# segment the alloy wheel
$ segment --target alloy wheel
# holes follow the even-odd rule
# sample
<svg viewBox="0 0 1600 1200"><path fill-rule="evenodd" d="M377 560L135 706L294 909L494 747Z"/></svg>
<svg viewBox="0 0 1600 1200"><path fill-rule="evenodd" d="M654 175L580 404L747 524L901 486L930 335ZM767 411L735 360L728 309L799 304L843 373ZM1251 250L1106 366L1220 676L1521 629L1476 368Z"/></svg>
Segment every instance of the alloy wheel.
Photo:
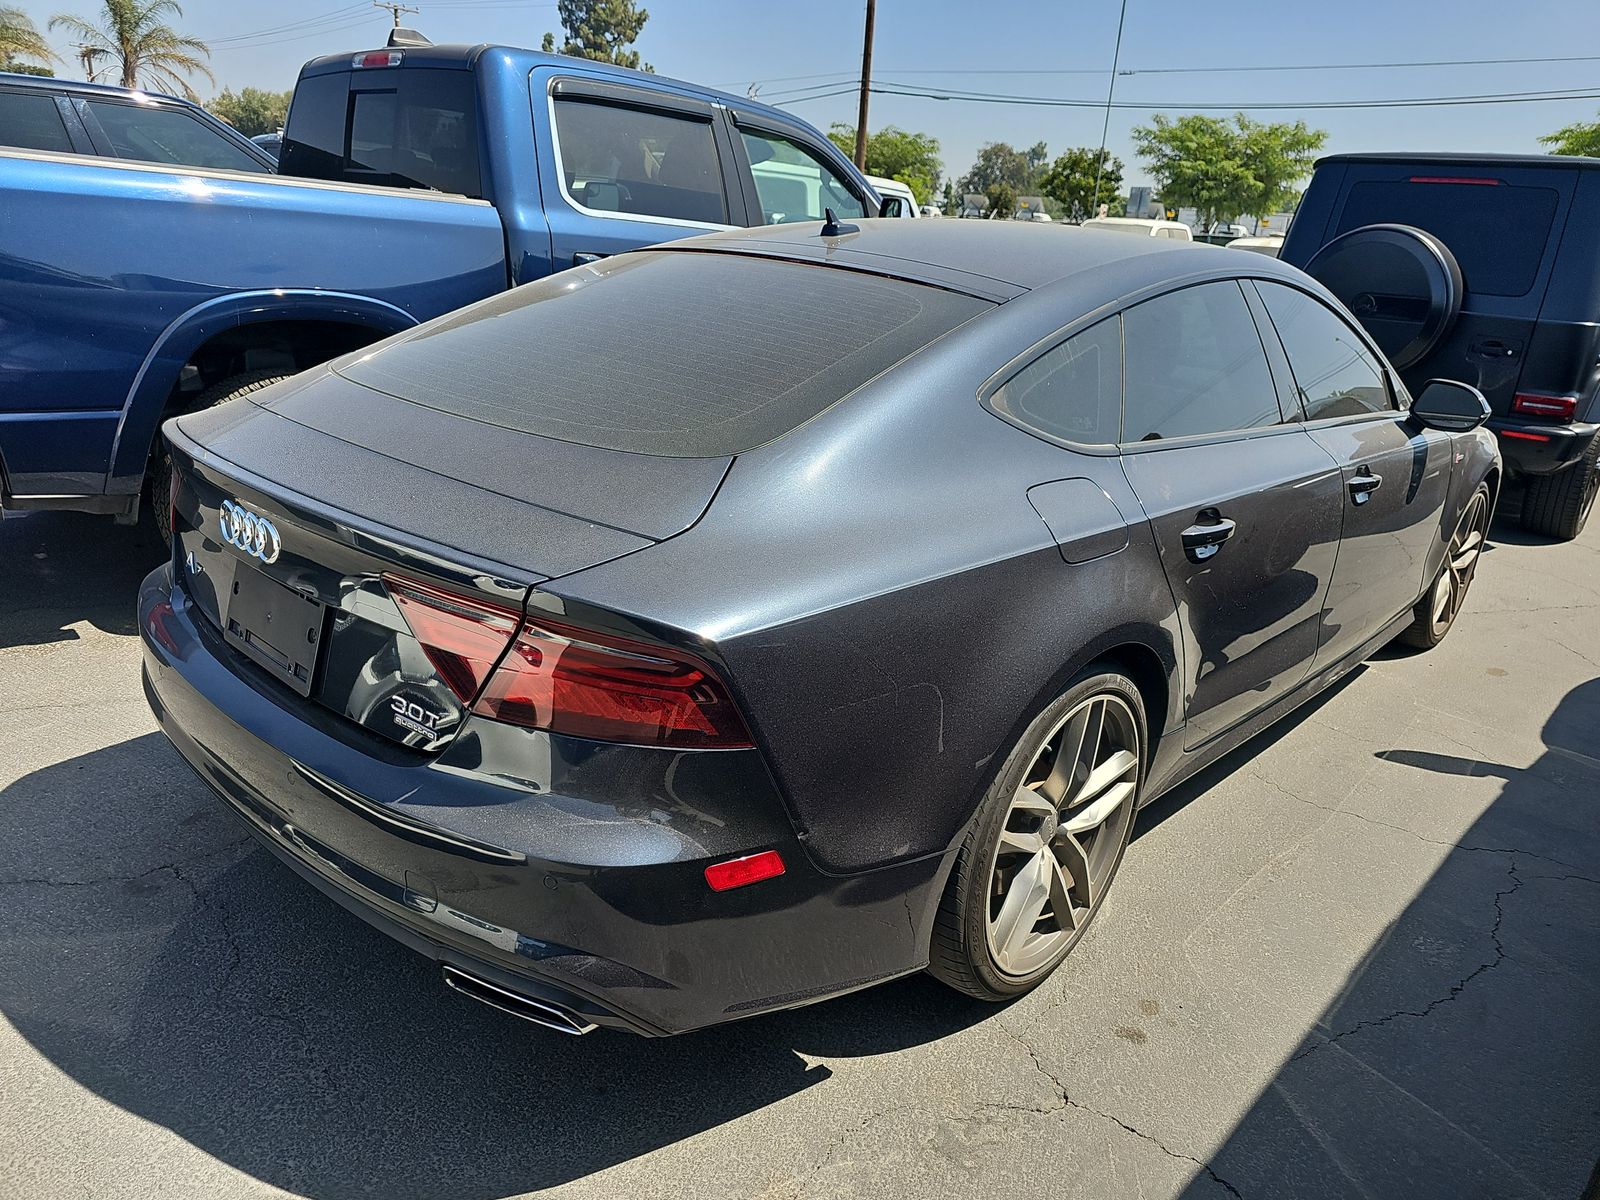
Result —
<svg viewBox="0 0 1600 1200"><path fill-rule="evenodd" d="M986 930L989 951L996 968L1006 976L1023 977L1054 961L1081 932L1097 907L1119 859L1135 809L1142 768L1139 726L1126 701L1112 693L1099 693L1080 702L1058 724L1036 754L1006 813L990 868Z"/></svg>
<svg viewBox="0 0 1600 1200"><path fill-rule="evenodd" d="M1444 567L1434 586L1430 611L1434 638L1442 637L1449 628L1462 607L1485 543L1488 520L1488 503L1482 490L1474 494L1451 542Z"/></svg>

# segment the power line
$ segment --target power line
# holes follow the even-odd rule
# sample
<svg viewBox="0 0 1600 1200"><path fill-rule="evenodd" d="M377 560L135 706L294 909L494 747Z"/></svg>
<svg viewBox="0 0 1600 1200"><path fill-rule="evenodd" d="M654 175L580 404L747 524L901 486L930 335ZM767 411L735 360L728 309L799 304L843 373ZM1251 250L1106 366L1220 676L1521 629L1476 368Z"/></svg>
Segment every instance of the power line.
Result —
<svg viewBox="0 0 1600 1200"><path fill-rule="evenodd" d="M1551 91L1471 94L1466 95L1411 97L1376 100L1207 103L1113 101L1109 107L1124 110L1155 111L1197 111L1288 110L1318 111L1348 109L1371 109L1525 103L1600 98L1600 84L1589 87ZM1106 102L1090 99L1029 96L926 88L886 82L872 86L873 93L946 101L1032 106L1101 109ZM784 102L795 103L826 98L841 92L826 92ZM853 85L843 91L855 91Z"/></svg>
<svg viewBox="0 0 1600 1200"><path fill-rule="evenodd" d="M1120 55L1120 47L1122 39L1127 6L1127 0L1122 0L1120 11L1112 65L1109 78L1106 99L1101 141L1097 157L1094 189L1092 193L1092 203L1098 205L1098 199L1103 167L1106 155L1106 146Z"/></svg>

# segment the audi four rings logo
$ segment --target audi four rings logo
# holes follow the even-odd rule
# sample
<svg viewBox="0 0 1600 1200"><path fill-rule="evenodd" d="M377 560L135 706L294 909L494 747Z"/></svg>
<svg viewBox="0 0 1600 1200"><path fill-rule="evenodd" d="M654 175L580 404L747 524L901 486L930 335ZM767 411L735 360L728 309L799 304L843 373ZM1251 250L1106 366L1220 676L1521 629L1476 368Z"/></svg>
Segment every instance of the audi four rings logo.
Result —
<svg viewBox="0 0 1600 1200"><path fill-rule="evenodd" d="M219 525L222 541L269 565L278 559L281 548L281 537L272 522L246 509L232 500L226 500L221 504Z"/></svg>

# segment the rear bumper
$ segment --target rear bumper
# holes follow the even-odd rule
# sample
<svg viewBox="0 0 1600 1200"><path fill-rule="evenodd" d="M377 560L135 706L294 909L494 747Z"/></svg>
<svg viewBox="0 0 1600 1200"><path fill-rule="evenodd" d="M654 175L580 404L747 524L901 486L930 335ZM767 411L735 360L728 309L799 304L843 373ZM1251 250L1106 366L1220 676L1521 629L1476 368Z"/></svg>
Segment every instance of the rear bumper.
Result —
<svg viewBox="0 0 1600 1200"><path fill-rule="evenodd" d="M1600 429L1600 424L1555 425L1505 418L1491 418L1486 425L1497 436L1504 461L1511 470L1525 474L1548 474L1564 469L1581 458Z"/></svg>
<svg viewBox="0 0 1600 1200"><path fill-rule="evenodd" d="M595 744L528 733L527 787L511 787L471 770L484 751L466 732L439 758L403 755L330 717L324 720L231 653L174 583L170 564L145 579L139 602L146 694L162 731L207 784L282 862L356 915L422 954L493 985L561 1007L596 1025L664 1035L814 1001L923 968L942 869L938 858L854 876L827 876L812 866L767 781L763 795L750 768L755 752L681 753ZM730 893L711 893L703 878L707 863L770 847L781 852L786 874ZM585 779L602 781L606 795L585 794Z"/></svg>

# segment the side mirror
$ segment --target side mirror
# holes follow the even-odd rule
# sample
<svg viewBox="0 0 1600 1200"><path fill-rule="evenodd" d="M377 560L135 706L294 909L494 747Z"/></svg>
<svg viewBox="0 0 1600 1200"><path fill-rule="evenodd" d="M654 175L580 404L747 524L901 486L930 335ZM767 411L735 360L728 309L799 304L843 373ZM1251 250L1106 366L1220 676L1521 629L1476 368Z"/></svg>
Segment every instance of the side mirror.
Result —
<svg viewBox="0 0 1600 1200"><path fill-rule="evenodd" d="M905 215L903 198L890 196L883 199L880 205L878 216L886 218L898 218Z"/></svg>
<svg viewBox="0 0 1600 1200"><path fill-rule="evenodd" d="M1410 415L1423 426L1443 431L1459 433L1468 432L1481 426L1491 414L1490 406L1481 392L1473 386L1452 380L1435 379L1429 380L1411 406Z"/></svg>

